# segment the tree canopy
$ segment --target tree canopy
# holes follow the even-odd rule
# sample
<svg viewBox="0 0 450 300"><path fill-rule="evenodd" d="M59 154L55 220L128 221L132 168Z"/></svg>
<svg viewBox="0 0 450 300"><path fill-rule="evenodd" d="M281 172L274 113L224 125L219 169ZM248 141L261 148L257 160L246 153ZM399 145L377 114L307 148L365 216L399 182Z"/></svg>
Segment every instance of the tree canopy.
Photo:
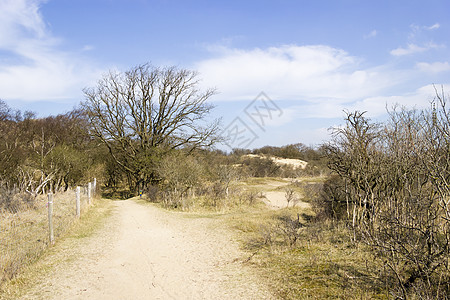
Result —
<svg viewBox="0 0 450 300"><path fill-rule="evenodd" d="M207 118L213 106L206 101L215 93L215 89L200 90L198 74L193 71L174 67L162 68L155 67L149 64L143 64L135 67L125 72L111 71L102 78L95 87L84 89L86 100L83 106L90 120L92 133L106 145L115 163L126 175L130 188L138 189L155 180L154 163L170 150L183 148L191 151L196 148L210 146L217 140L218 120L208 122Z"/></svg>

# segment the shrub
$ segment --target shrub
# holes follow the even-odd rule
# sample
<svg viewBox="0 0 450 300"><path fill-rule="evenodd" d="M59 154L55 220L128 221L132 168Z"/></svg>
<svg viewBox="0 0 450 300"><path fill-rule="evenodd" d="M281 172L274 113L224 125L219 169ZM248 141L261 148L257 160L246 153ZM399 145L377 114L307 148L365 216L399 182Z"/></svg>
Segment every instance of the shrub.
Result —
<svg viewBox="0 0 450 300"><path fill-rule="evenodd" d="M8 189L4 187L0 187L0 209L4 209L10 212L16 212L22 210L33 208L35 204L35 197L29 193L21 192L16 191L12 189Z"/></svg>

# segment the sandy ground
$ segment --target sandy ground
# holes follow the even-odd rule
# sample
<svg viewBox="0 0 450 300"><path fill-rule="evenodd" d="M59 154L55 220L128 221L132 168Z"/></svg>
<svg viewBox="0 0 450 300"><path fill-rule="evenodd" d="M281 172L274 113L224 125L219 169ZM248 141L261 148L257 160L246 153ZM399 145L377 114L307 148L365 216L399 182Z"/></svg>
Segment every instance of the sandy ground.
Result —
<svg viewBox="0 0 450 300"><path fill-rule="evenodd" d="M244 156L246 156L252 158L267 158L271 159L274 163L280 166L286 165L290 165L291 166L295 169L305 169L308 163L305 161L297 159L280 158L280 157L261 155L252 154L248 154Z"/></svg>
<svg viewBox="0 0 450 300"><path fill-rule="evenodd" d="M268 207L272 209L280 209L288 207L288 203L286 197L283 187L287 186L291 183L291 179L279 180L264 179L264 183L250 185L250 187L258 189L260 191L262 191L265 197L263 200ZM294 202L289 203L289 207L295 206L300 207L306 209L310 209L310 204L305 202L301 201L302 195L297 194Z"/></svg>
<svg viewBox="0 0 450 300"><path fill-rule="evenodd" d="M47 278L42 278L41 283L28 293L23 299L269 299L273 298L244 262L248 255L240 251L238 245L231 237L230 233L220 226L220 219L188 217L184 214L165 211L151 205L144 205L128 200L115 202L115 211L103 228L92 236L67 244L61 253L64 258L52 271Z"/></svg>
<svg viewBox="0 0 450 300"><path fill-rule="evenodd" d="M270 208L275 209L280 209L288 207L288 203L284 191L267 191L269 192L265 192L266 201L265 202ZM293 207L294 205L297 207L305 208L306 209L310 208L310 204L302 201L300 200L302 199L298 198L293 202L289 203L289 207Z"/></svg>

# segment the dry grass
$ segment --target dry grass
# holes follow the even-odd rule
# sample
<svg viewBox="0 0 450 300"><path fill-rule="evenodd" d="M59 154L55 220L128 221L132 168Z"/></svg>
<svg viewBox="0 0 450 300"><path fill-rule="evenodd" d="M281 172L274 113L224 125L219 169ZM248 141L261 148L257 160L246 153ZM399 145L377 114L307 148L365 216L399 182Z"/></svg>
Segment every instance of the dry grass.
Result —
<svg viewBox="0 0 450 300"><path fill-rule="evenodd" d="M85 210L80 219L74 219L71 225L66 226L64 235L60 234L54 245L41 252L32 262L22 266L21 271L11 280L4 281L2 286L0 286L0 299L15 299L19 298L30 289L44 278L50 272L57 266L65 261L72 259L70 255L67 255L67 249L72 248L75 244L79 244L80 239L91 236L100 225L104 223L105 218L111 214L112 210L112 201L103 199L95 199L94 203L89 208L85 205Z"/></svg>
<svg viewBox="0 0 450 300"><path fill-rule="evenodd" d="M50 244L49 239L48 218L47 197L41 196L36 199L34 208L14 213L4 211L0 212L0 251L2 254L0 258L0 287L4 282L13 278L24 268L36 260ZM61 194L55 194L53 200L53 213L54 237L56 240L64 234L73 224L76 219L75 196L75 192L71 191ZM87 195L81 194L81 199L82 214L87 210Z"/></svg>
<svg viewBox="0 0 450 300"><path fill-rule="evenodd" d="M271 210L263 207L243 209L224 216L226 223L236 231L243 248L248 252L250 257L244 262L253 265L275 295L282 299L326 299L330 298L349 299L384 299L388 297L381 275L376 273L375 262L366 249L351 243L346 229L340 224L325 222L320 223L314 222L314 213L309 207L302 206ZM299 185L282 179L266 178L249 179L244 182L247 189L281 190L287 187L292 188L298 193L303 195L308 192L304 187L321 183L324 178L298 178ZM277 187L275 183L284 185Z"/></svg>
<svg viewBox="0 0 450 300"><path fill-rule="evenodd" d="M274 294L281 299L326 299L330 298L347 299L387 299L388 295L381 275L376 272L375 261L362 246L356 246L350 242L347 231L342 225L329 222L314 223L314 213L309 206L296 206L277 210L269 209L259 198L253 205L249 205L248 195L243 194L247 200L240 202L238 197L230 198L225 206L225 199L217 200L222 202L216 206L210 205L211 198L195 199L186 217L214 218L234 230L248 256L243 263L252 265ZM294 189L299 195L308 196L308 187L319 185L324 181L323 177L297 178L297 182L288 179L276 178L249 178L234 185L237 190L258 195L262 192L283 191L288 187Z"/></svg>
<svg viewBox="0 0 450 300"><path fill-rule="evenodd" d="M376 274L373 259L364 248L357 247L350 243L345 229L330 223L322 224L317 224L307 221L311 215L311 211L304 211L300 208L295 207L275 211L262 209L258 211L236 213L225 216L228 225L236 230L244 248L250 254L246 263L253 265L275 295L282 299L325 299L329 298L350 299L388 299L380 274ZM286 219L296 221L298 215L301 225L296 227L291 230L287 230L291 223L285 222ZM297 238L293 244L292 234Z"/></svg>

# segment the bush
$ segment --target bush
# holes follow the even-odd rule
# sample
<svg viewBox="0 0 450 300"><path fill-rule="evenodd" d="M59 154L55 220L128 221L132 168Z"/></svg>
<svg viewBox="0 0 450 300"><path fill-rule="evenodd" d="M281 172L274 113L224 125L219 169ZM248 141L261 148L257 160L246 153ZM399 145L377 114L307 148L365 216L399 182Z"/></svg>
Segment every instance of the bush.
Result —
<svg viewBox="0 0 450 300"><path fill-rule="evenodd" d="M296 218L288 214L284 214L278 217L278 226L277 226L279 233L284 240L286 244L292 247L296 244L300 237L300 230L304 225L300 221L300 214L297 213Z"/></svg>
<svg viewBox="0 0 450 300"><path fill-rule="evenodd" d="M327 219L342 220L347 218L347 205L345 191L345 184L341 177L333 175L326 179L326 180L323 184L318 186L322 190L318 193L311 187L305 189L306 191L307 198L311 199L312 207L316 214L316 219Z"/></svg>
<svg viewBox="0 0 450 300"><path fill-rule="evenodd" d="M274 177L279 176L281 171L281 167L277 165L274 161L268 158L263 158L255 157L253 158L248 158L243 161L243 165L247 171L250 176L255 177Z"/></svg>
<svg viewBox="0 0 450 300"><path fill-rule="evenodd" d="M14 190L5 188L6 187L0 187L0 208L13 213L23 210L34 208L35 204L35 198L32 194L22 192L18 192Z"/></svg>
<svg viewBox="0 0 450 300"><path fill-rule="evenodd" d="M430 111L403 110L391 112L389 121L385 124L377 124L364 117L364 113L356 112L347 114L347 126L335 129L333 144L328 145L329 166L337 174L324 184L324 197L320 206L324 215L336 218L347 218L355 241L369 245L372 253L384 263L383 270L386 278L395 278L391 292L393 296L402 299L414 296L426 298L441 298L450 292L450 271L448 258L450 254L450 208L448 200L450 196L450 169L448 163L450 159L450 115L443 96L437 95L439 102L434 104Z"/></svg>
<svg viewBox="0 0 450 300"><path fill-rule="evenodd" d="M158 185L149 185L146 192L148 199L148 201L153 202L158 202L160 201L161 193L160 189Z"/></svg>

